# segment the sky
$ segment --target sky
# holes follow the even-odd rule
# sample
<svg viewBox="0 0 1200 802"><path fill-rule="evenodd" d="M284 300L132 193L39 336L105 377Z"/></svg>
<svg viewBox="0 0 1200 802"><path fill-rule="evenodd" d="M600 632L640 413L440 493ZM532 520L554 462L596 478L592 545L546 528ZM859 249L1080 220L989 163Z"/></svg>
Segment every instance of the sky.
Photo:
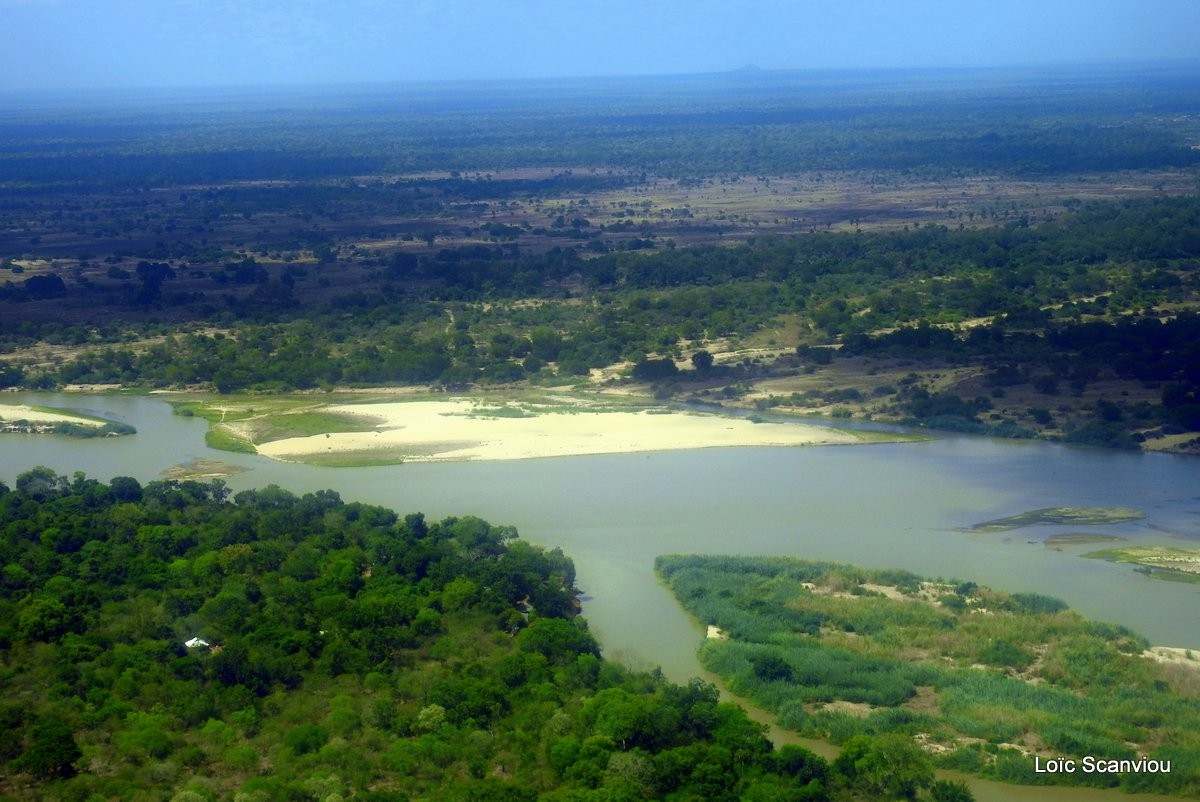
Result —
<svg viewBox="0 0 1200 802"><path fill-rule="evenodd" d="M0 0L0 90L278 85L671 74L726 71L750 65L768 69L1013 66L1200 58L1200 0Z"/></svg>

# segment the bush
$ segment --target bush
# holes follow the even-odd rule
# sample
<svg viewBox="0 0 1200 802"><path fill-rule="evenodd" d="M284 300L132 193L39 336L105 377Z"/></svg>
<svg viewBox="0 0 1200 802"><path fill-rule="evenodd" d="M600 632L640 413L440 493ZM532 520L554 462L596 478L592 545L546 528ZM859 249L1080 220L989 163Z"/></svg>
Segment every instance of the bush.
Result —
<svg viewBox="0 0 1200 802"><path fill-rule="evenodd" d="M329 739L328 731L322 726L310 723L299 725L286 734L283 739L284 745L290 748L297 755L301 755L315 752L321 749Z"/></svg>

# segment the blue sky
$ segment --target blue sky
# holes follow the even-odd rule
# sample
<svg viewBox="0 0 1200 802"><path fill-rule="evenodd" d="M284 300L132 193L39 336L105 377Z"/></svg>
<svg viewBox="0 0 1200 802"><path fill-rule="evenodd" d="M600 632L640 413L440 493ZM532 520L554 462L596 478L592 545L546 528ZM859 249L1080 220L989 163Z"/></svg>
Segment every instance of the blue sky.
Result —
<svg viewBox="0 0 1200 802"><path fill-rule="evenodd" d="M623 0L17 0L0 0L0 89L293 84L655 74L723 71L751 64L768 69L993 66L1200 58L1200 0Z"/></svg>

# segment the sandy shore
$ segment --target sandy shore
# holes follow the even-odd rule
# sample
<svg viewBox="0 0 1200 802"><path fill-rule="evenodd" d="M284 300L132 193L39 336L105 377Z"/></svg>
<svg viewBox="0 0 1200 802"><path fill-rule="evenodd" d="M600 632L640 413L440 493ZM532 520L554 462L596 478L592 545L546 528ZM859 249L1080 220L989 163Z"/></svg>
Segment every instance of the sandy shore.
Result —
<svg viewBox="0 0 1200 802"><path fill-rule="evenodd" d="M11 422L24 420L34 424L49 424L65 422L83 425L100 426L101 422L68 414L60 414L43 411L26 405L10 405L0 404L0 420Z"/></svg>
<svg viewBox="0 0 1200 802"><path fill-rule="evenodd" d="M487 410L497 406L465 399L331 406L322 411L346 415L365 416L380 422L372 432L334 433L280 440L259 445L258 453L278 459L300 461L319 455L354 454L365 458L394 457L409 461L497 460L738 446L794 446L860 443L852 434L823 427L790 423L760 423L712 415L656 411L545 411L529 417L488 416ZM516 407L506 407L505 412L521 414Z"/></svg>
<svg viewBox="0 0 1200 802"><path fill-rule="evenodd" d="M1200 672L1200 656L1191 649L1172 647L1155 646L1143 652L1141 656L1158 662L1173 665L1182 665L1194 671Z"/></svg>

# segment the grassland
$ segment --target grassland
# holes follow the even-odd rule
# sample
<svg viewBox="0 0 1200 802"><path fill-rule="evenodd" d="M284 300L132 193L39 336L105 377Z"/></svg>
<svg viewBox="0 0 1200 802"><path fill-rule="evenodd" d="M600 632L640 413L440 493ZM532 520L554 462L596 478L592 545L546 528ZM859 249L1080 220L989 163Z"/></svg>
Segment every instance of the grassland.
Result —
<svg viewBox="0 0 1200 802"><path fill-rule="evenodd" d="M257 445L290 438L338 432L373 431L375 423L363 417L344 415L322 411L320 403L314 403L311 397L278 395L272 396L244 395L218 398L195 398L172 402L177 415L201 417L210 423L205 439L210 448L240 453L257 453Z"/></svg>

